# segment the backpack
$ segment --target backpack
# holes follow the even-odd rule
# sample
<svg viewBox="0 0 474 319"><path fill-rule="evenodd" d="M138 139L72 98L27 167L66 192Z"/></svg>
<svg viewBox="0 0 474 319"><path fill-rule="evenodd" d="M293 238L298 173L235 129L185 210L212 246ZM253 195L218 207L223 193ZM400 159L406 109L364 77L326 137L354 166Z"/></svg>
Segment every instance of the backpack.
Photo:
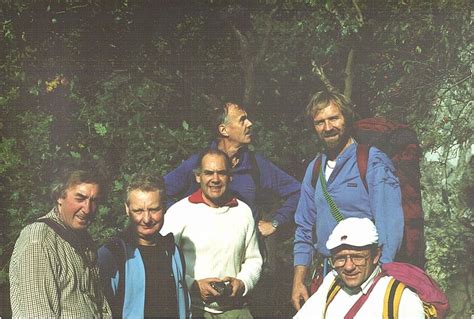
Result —
<svg viewBox="0 0 474 319"><path fill-rule="evenodd" d="M421 269L417 267L407 263L392 262L388 263L382 264L382 275L388 275L394 277L394 279L415 292L422 301L425 314L425 318L436 318L440 319L445 318L446 314L449 309L449 303L447 297L432 278ZM384 313L392 314L396 313L399 305L402 289L397 292L397 285L389 285L386 295L389 296L388 303L384 304Z"/></svg>
<svg viewBox="0 0 474 319"><path fill-rule="evenodd" d="M370 147L373 145L388 155L392 161L396 170L396 175L399 179L402 198L402 204L404 215L404 233L401 247L395 258L397 261L410 263L424 269L425 260L424 227L423 212L421 202L420 177L419 161L421 152L416 133L406 125L396 123L380 118L369 118L355 122L353 135L359 144L356 152L358 169L365 188L368 190L366 176ZM321 165L321 156L316 161L313 169L311 182L312 186L316 186Z"/></svg>

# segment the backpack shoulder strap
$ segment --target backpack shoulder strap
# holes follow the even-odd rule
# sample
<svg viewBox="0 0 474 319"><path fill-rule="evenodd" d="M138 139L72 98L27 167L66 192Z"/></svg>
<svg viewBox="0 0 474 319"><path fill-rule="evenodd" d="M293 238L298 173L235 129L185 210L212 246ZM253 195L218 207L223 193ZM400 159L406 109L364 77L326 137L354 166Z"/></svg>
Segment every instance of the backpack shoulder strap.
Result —
<svg viewBox="0 0 474 319"><path fill-rule="evenodd" d="M367 170L369 155L369 151L371 147L371 145L365 144L358 144L356 150L357 165L359 170L360 176L366 190L368 191L368 186L366 178Z"/></svg>
<svg viewBox="0 0 474 319"><path fill-rule="evenodd" d="M319 155L314 164L312 172L311 180L311 184L313 188L315 188L319 177L319 172L321 168L322 158L322 157L323 156Z"/></svg>
<svg viewBox="0 0 474 319"><path fill-rule="evenodd" d="M256 187L257 193L258 194L261 186L260 179L260 170L257 161L255 152L249 150L249 159L251 166L251 175Z"/></svg>
<svg viewBox="0 0 474 319"><path fill-rule="evenodd" d="M384 298L383 309L383 318L398 319L398 313L400 302L403 292L406 287L404 284L394 278L391 278L387 287Z"/></svg>
<svg viewBox="0 0 474 319"><path fill-rule="evenodd" d="M73 232L69 231L52 218L47 217L43 217L36 220L35 222L45 223L47 225L59 236L68 243L83 257L84 251L83 253L84 245L89 246L93 244L89 242L93 239L86 238L83 240L77 236L75 236Z"/></svg>
<svg viewBox="0 0 474 319"><path fill-rule="evenodd" d="M335 279L332 283L329 289L327 294L325 308L323 317L325 317L325 314L329 305L334 299L337 294L341 289L341 285L339 283L337 279Z"/></svg>

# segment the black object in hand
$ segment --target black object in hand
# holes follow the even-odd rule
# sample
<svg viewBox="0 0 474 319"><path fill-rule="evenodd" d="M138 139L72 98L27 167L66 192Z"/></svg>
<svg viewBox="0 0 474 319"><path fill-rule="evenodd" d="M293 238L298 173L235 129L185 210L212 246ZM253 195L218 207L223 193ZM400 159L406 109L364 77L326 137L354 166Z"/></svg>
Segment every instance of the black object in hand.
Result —
<svg viewBox="0 0 474 319"><path fill-rule="evenodd" d="M211 283L211 287L217 291L221 296L230 296L232 293L232 286L229 281L224 281L220 282L213 282Z"/></svg>

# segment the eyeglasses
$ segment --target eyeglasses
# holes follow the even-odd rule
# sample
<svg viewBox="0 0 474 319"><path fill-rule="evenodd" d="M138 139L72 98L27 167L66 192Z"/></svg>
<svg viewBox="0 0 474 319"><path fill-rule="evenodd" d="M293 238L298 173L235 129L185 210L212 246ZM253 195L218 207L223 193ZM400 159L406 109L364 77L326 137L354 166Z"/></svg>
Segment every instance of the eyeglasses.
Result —
<svg viewBox="0 0 474 319"><path fill-rule="evenodd" d="M372 255L363 256L365 255L352 254L354 255L351 254L347 255L343 255L331 257L330 260L331 265L335 268L339 268L344 267L348 259L351 259L352 263L357 266L365 266L367 265L367 261L371 256Z"/></svg>

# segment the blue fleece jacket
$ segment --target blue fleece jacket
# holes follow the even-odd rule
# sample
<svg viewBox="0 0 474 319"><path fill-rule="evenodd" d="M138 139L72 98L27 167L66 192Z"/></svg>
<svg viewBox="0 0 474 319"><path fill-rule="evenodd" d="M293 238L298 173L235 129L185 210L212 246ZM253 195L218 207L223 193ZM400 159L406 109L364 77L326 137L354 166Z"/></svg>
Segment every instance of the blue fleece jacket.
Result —
<svg viewBox="0 0 474 319"><path fill-rule="evenodd" d="M119 239L121 247L125 253L125 263L124 267L125 277L125 284L124 301L117 301L123 305L122 312L123 318L144 318L145 294L145 283L146 281L144 264L139 249L133 246L121 239ZM98 250L98 262L100 269L101 278L107 299L110 300L117 297L119 284L120 276L118 261L116 256L104 245ZM180 319L191 318L190 304L191 306L190 296L186 285L185 276L183 265L184 264L177 246L174 244L174 249L171 255L171 263L175 284L179 317Z"/></svg>
<svg viewBox="0 0 474 319"><path fill-rule="evenodd" d="M368 191L365 189L358 170L356 155L356 143L353 143L337 157L335 167L327 182L327 189L344 218L355 217L365 217L374 220L379 236L379 244L383 245L381 263L392 262L401 244L403 235L404 221L399 181L395 174L393 164L386 154L375 147L370 148L366 179L368 186ZM337 223L330 211L329 205L323 195L320 181L316 184L316 191L311 184L312 175L316 157L308 166L302 185L300 198L295 216L296 227L294 246L294 265L310 266L312 260L313 250L315 249L326 257L331 254L325 246L329 236ZM327 159L326 155L322 154L321 170L325 170ZM316 229L315 235L313 231L314 225Z"/></svg>
<svg viewBox="0 0 474 319"><path fill-rule="evenodd" d="M256 161L259 169L260 181L260 192L272 192L285 200L282 205L275 213L274 218L280 225L291 221L297 205L301 185L297 180L280 169L271 162L267 160L259 154L255 154ZM245 147L238 152L239 162L232 170L232 180L230 184L230 189L237 198L245 202L252 210L255 219L258 220L256 205L257 187L252 176L252 162L250 158L250 151ZM195 154L183 162L174 170L164 176L168 198L168 207L178 200L187 196L195 192L199 187L195 179L193 170L198 167L198 162L199 154ZM211 148L216 149L218 144L214 141L211 145Z"/></svg>

